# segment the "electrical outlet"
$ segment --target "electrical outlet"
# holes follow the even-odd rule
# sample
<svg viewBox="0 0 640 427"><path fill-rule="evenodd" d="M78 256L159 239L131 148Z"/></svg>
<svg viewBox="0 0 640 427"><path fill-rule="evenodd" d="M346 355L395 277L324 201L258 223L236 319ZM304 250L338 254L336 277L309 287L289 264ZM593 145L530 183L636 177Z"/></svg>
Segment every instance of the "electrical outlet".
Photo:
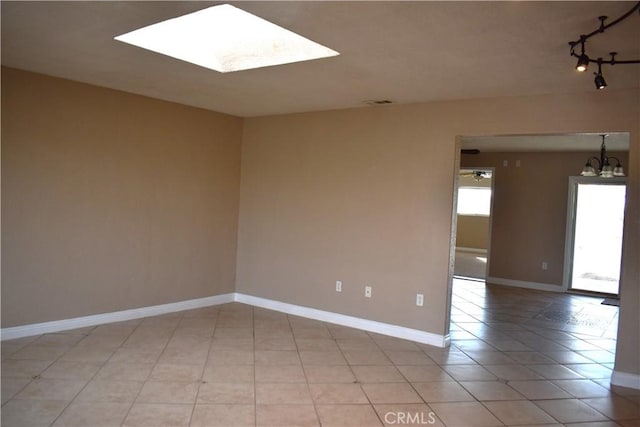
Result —
<svg viewBox="0 0 640 427"><path fill-rule="evenodd" d="M335 287L336 292L342 292L342 281L338 281L340 280L336 281L336 289Z"/></svg>
<svg viewBox="0 0 640 427"><path fill-rule="evenodd" d="M424 303L424 295L422 294L417 294L416 297L416 305L422 307Z"/></svg>
<svg viewBox="0 0 640 427"><path fill-rule="evenodd" d="M520 160L516 160L516 167L520 167L521 166L521 162Z"/></svg>
<svg viewBox="0 0 640 427"><path fill-rule="evenodd" d="M548 270L548 263L545 261L543 261L541 265L542 270Z"/></svg>
<svg viewBox="0 0 640 427"><path fill-rule="evenodd" d="M372 294L372 290L371 286L365 286L365 297L367 298L371 298Z"/></svg>

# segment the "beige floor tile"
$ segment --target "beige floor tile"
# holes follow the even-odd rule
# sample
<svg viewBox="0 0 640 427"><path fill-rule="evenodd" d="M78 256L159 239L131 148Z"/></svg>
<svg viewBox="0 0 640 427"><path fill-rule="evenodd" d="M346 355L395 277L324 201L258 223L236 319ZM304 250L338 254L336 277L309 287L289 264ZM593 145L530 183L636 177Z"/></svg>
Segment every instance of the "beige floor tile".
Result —
<svg viewBox="0 0 640 427"><path fill-rule="evenodd" d="M287 351L296 351L296 344L295 340L291 337L283 338L278 338L269 337L265 338L255 338L255 350L264 350Z"/></svg>
<svg viewBox="0 0 640 427"><path fill-rule="evenodd" d="M604 397L582 399L582 402L585 403L603 414L614 420L636 419L640 419L640 405L624 398L616 396L610 396Z"/></svg>
<svg viewBox="0 0 640 427"><path fill-rule="evenodd" d="M483 365L485 369L486 369L500 379L509 380L527 380L542 379L542 377L528 367L515 364L511 365ZM539 365L542 366L554 366L552 365Z"/></svg>
<svg viewBox="0 0 640 427"><path fill-rule="evenodd" d="M505 352L505 356L506 355L518 363L525 365L536 364L553 364L557 362L541 353L537 352Z"/></svg>
<svg viewBox="0 0 640 427"><path fill-rule="evenodd" d="M41 400L64 400L69 401L73 399L88 382L84 380L47 379L36 379L28 384L24 389L15 396L18 399Z"/></svg>
<svg viewBox="0 0 640 427"><path fill-rule="evenodd" d="M145 381L149 376L153 369L154 365L150 363L116 363L108 362L98 372L95 377L96 379L110 381Z"/></svg>
<svg viewBox="0 0 640 427"><path fill-rule="evenodd" d="M399 366L397 367L406 379L411 382L445 381L453 381L453 378L444 370L438 366L434 365L416 366L406 365L408 366Z"/></svg>
<svg viewBox="0 0 640 427"><path fill-rule="evenodd" d="M218 365L254 365L254 352L245 350L217 350L212 348L209 354L208 363Z"/></svg>
<svg viewBox="0 0 640 427"><path fill-rule="evenodd" d="M0 415L0 424L4 427L49 427L69 403L68 401L52 400L11 400L3 406Z"/></svg>
<svg viewBox="0 0 640 427"><path fill-rule="evenodd" d="M372 338L367 337L365 338L350 338L336 339L335 342L338 346L340 350L345 351L377 351L381 350L381 349Z"/></svg>
<svg viewBox="0 0 640 427"><path fill-rule="evenodd" d="M76 399L77 401L98 402L133 402L140 391L144 383L136 381L107 381L94 379L80 392Z"/></svg>
<svg viewBox="0 0 640 427"><path fill-rule="evenodd" d="M352 328L348 327L344 327L335 325L330 325L327 329L330 333L333 338L338 339L370 339L369 334L365 331Z"/></svg>
<svg viewBox="0 0 640 427"><path fill-rule="evenodd" d="M316 408L321 421L322 427L335 427L348 426L361 427L365 426L369 427L380 426L382 425L375 411L372 406L368 405L317 405Z"/></svg>
<svg viewBox="0 0 640 427"><path fill-rule="evenodd" d="M193 409L193 405L179 404L156 404L136 403L131 408L122 426L141 427L180 427L189 425L191 416Z"/></svg>
<svg viewBox="0 0 640 427"><path fill-rule="evenodd" d="M11 355L12 359L37 360L49 361L53 362L69 350L70 346L61 346L39 345L33 343L25 346Z"/></svg>
<svg viewBox="0 0 640 427"><path fill-rule="evenodd" d="M158 364L189 364L202 365L206 362L208 357L210 344L208 343L196 345L181 345L167 346L158 360Z"/></svg>
<svg viewBox="0 0 640 427"><path fill-rule="evenodd" d="M153 369L149 377L150 380L159 381L168 381L191 382L199 381L202 376L204 367L203 365L181 364L164 364L158 363Z"/></svg>
<svg viewBox="0 0 640 427"><path fill-rule="evenodd" d="M518 363L503 352L499 351L467 351L466 354L478 363L484 365L512 365Z"/></svg>
<svg viewBox="0 0 640 427"><path fill-rule="evenodd" d="M255 403L254 383L205 383L200 386L197 401L198 404L251 404Z"/></svg>
<svg viewBox="0 0 640 427"><path fill-rule="evenodd" d="M453 382L426 382L422 383L412 383L413 386L420 395L427 403L438 402L452 402L475 401L474 397L463 388L459 383Z"/></svg>
<svg viewBox="0 0 640 427"><path fill-rule="evenodd" d="M327 328L299 328L297 329L293 329L293 333L296 340L301 339L312 339L325 338L329 339L332 337Z"/></svg>
<svg viewBox="0 0 640 427"><path fill-rule="evenodd" d="M256 405L256 416L257 426L285 426L314 427L319 426L318 419L313 405Z"/></svg>
<svg viewBox="0 0 640 427"><path fill-rule="evenodd" d="M456 380L459 381L468 381L491 380L495 380L498 378L482 366L472 365L448 365L444 367L444 370Z"/></svg>
<svg viewBox="0 0 640 427"><path fill-rule="evenodd" d="M474 381L472 382L461 382L460 384L476 398L481 401L510 400L521 400L526 398L508 385L502 382L496 381Z"/></svg>
<svg viewBox="0 0 640 427"><path fill-rule="evenodd" d="M584 379L579 380L558 380L552 381L553 383L569 393L573 396L579 398L602 397L610 396L611 392L604 387L590 380Z"/></svg>
<svg viewBox="0 0 640 427"><path fill-rule="evenodd" d="M220 365L208 364L205 369L202 381L220 383L245 382L253 383L255 380L254 365Z"/></svg>
<svg viewBox="0 0 640 427"><path fill-rule="evenodd" d="M89 336L85 337L82 341L78 342L75 348L90 348L108 350L113 351L123 345L126 340L125 337L110 335L90 334Z"/></svg>
<svg viewBox="0 0 640 427"><path fill-rule="evenodd" d="M73 346L86 337L79 334L70 334L48 333L40 336L35 340L33 342L34 345L50 346L55 347L65 347L69 348Z"/></svg>
<svg viewBox="0 0 640 427"><path fill-rule="evenodd" d="M299 355L297 351L288 351L266 350L256 350L254 353L254 363L257 365L297 365L301 364Z"/></svg>
<svg viewBox="0 0 640 427"><path fill-rule="evenodd" d="M193 427L248 427L255 426L255 407L253 404L249 405L207 405L197 404L194 410L190 426Z"/></svg>
<svg viewBox="0 0 640 427"><path fill-rule="evenodd" d="M386 350L385 353L390 360L396 365L434 365L435 363L432 359L427 356L424 352L420 351L406 351Z"/></svg>
<svg viewBox="0 0 640 427"><path fill-rule="evenodd" d="M385 426L407 426L405 425L423 426L444 427L444 425L431 408L424 404L383 404L381 405L374 405L375 410Z"/></svg>
<svg viewBox="0 0 640 427"><path fill-rule="evenodd" d="M104 363L111 357L115 350L115 348L110 348L87 346L75 346L65 353L60 359L64 361L90 362L99 363Z"/></svg>
<svg viewBox="0 0 640 427"><path fill-rule="evenodd" d="M279 382L286 383L305 383L306 381L305 375L301 366L297 365L286 365L282 366L255 366L255 381L265 383L275 383Z"/></svg>
<svg viewBox="0 0 640 427"><path fill-rule="evenodd" d="M377 365L369 366L362 366L359 365L353 366L351 368L359 382L364 383L389 382L402 382L406 381L400 371L394 366L375 366Z"/></svg>
<svg viewBox="0 0 640 427"><path fill-rule="evenodd" d="M195 313L191 313L183 312L184 314L178 325L178 329L191 328L203 329L207 329L211 332L210 336L214 335L213 334L213 329L216 323L217 313L208 316L204 315L196 316Z"/></svg>
<svg viewBox="0 0 640 427"><path fill-rule="evenodd" d="M1 392L2 404L6 403L10 399L24 388L28 384L33 380L30 378L15 378L10 377L6 378L2 378L1 383Z"/></svg>
<svg viewBox="0 0 640 427"><path fill-rule="evenodd" d="M405 351L416 351L420 349L415 342L383 335L372 334L377 345L384 350Z"/></svg>
<svg viewBox="0 0 640 427"><path fill-rule="evenodd" d="M211 348L212 351L254 351L254 342L253 338L218 338L214 337L212 341Z"/></svg>
<svg viewBox="0 0 640 427"><path fill-rule="evenodd" d="M108 361L112 363L151 363L155 364L159 358L163 350L162 348L127 348L123 347L117 349L112 355Z"/></svg>
<svg viewBox="0 0 640 427"><path fill-rule="evenodd" d="M571 398L571 395L556 385L549 381L543 380L535 380L531 381L509 381L509 386L513 388L530 400L547 399L560 399Z"/></svg>
<svg viewBox="0 0 640 427"><path fill-rule="evenodd" d="M491 402L484 402L484 405L500 420L507 425L520 425L551 424L556 421L548 414L531 402L527 401L495 401Z"/></svg>
<svg viewBox="0 0 640 427"><path fill-rule="evenodd" d="M453 403L430 403L429 405L440 419L444 422L447 427L479 427L500 426L504 425L483 406L479 403L475 402L457 402Z"/></svg>
<svg viewBox="0 0 640 427"><path fill-rule="evenodd" d="M254 337L259 340L266 338L280 338L293 339L294 337L292 330L289 327L288 323L284 324L277 321L276 322L270 322L256 323L255 326ZM272 327L266 326L271 323L275 326Z"/></svg>
<svg viewBox="0 0 640 427"><path fill-rule="evenodd" d="M142 388L136 400L137 403L195 403L196 397L201 382L184 382L162 381L147 381Z"/></svg>
<svg viewBox="0 0 640 427"><path fill-rule="evenodd" d="M563 399L561 400L545 400L535 401L534 403L561 423L604 421L608 418L588 405L576 399Z"/></svg>
<svg viewBox="0 0 640 427"><path fill-rule="evenodd" d="M219 327L219 326L215 328L213 336L216 338L247 338L252 339L254 335L254 330L252 327L248 328L237 328Z"/></svg>
<svg viewBox="0 0 640 427"><path fill-rule="evenodd" d="M313 404L308 385L300 383L257 383L255 387L256 391L256 404Z"/></svg>
<svg viewBox="0 0 640 427"><path fill-rule="evenodd" d="M380 383L362 384L362 388L368 397L371 403L375 404L392 403L423 403L423 401L410 384L405 382L406 383Z"/></svg>
<svg viewBox="0 0 640 427"><path fill-rule="evenodd" d="M41 375L42 378L59 379L67 379L90 380L99 370L102 366L102 363L90 362L58 361L48 367Z"/></svg>
<svg viewBox="0 0 640 427"><path fill-rule="evenodd" d="M296 338L295 342L299 351L338 351L339 349L334 339L328 338Z"/></svg>
<svg viewBox="0 0 640 427"><path fill-rule="evenodd" d="M368 399L361 388L360 384L335 383L331 384L327 383L321 383L317 384L309 384L311 396L313 400L316 404L368 404Z"/></svg>
<svg viewBox="0 0 640 427"><path fill-rule="evenodd" d="M111 427L120 426L127 414L130 407L129 403L91 402L77 402L73 401L63 412L53 425L53 427L83 427L87 426L96 427Z"/></svg>
<svg viewBox="0 0 640 427"><path fill-rule="evenodd" d="M2 378L12 377L15 378L31 378L40 374L52 364L52 361L29 360L16 360L10 359L8 360L3 360L1 365L2 371Z"/></svg>
<svg viewBox="0 0 640 427"><path fill-rule="evenodd" d="M304 367L305 375L306 373L307 382L312 383L352 383L357 380L349 366L336 365L335 366L309 365Z"/></svg>
<svg viewBox="0 0 640 427"><path fill-rule="evenodd" d="M348 351L343 351L343 354L347 361L351 365L391 365L392 363L386 355L380 350L373 351L359 350L350 350Z"/></svg>
<svg viewBox="0 0 640 427"><path fill-rule="evenodd" d="M91 335L111 335L121 337L126 339L132 334L136 327L136 325L107 324L103 325L99 325L91 331Z"/></svg>
<svg viewBox="0 0 640 427"><path fill-rule="evenodd" d="M304 366L305 365L348 365L346 360L340 351L336 350L337 351L300 351L299 355Z"/></svg>
<svg viewBox="0 0 640 427"><path fill-rule="evenodd" d="M546 379L552 380L569 379L582 379L583 376L572 370L564 366L557 364L548 364L546 365L529 365L528 367Z"/></svg>

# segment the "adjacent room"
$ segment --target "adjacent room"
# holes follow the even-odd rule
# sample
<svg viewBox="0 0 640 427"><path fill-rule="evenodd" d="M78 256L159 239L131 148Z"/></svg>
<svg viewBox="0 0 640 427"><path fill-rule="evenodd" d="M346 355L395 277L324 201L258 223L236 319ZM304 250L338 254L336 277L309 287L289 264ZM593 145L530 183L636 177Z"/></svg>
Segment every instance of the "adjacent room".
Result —
<svg viewBox="0 0 640 427"><path fill-rule="evenodd" d="M559 425L636 426L640 424L640 47L640 3L632 2L127 2L1 2L1 141L2 145L1 422L2 426L370 426L411 425L472 426Z"/></svg>

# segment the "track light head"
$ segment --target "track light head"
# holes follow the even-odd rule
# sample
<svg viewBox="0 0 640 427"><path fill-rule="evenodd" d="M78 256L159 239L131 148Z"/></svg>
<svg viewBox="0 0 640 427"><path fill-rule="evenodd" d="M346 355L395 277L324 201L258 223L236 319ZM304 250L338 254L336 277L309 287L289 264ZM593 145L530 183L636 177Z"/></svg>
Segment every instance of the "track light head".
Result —
<svg viewBox="0 0 640 427"><path fill-rule="evenodd" d="M576 70L579 72L583 72L587 70L588 68L589 61L589 57L584 53L582 53L579 57L576 66Z"/></svg>
<svg viewBox="0 0 640 427"><path fill-rule="evenodd" d="M600 90L604 89L608 86L602 74L600 73L595 73L594 83L597 89Z"/></svg>

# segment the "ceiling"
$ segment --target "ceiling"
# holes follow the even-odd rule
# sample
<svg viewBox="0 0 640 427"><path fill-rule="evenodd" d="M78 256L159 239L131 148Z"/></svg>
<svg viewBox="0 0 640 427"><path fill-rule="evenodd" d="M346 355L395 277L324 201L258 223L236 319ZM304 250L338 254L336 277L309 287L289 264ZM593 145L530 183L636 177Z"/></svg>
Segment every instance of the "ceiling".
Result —
<svg viewBox="0 0 640 427"><path fill-rule="evenodd" d="M219 73L115 41L113 37L137 28L204 8L221 2L23 2L1 1L2 65L116 89L244 117L358 107L372 100L389 100L401 104L444 100L557 93L589 92L594 90L592 73L577 74L574 70L575 59L569 56L568 42L597 28L599 15L617 17L632 7L634 2L317 2L230 2L241 8L340 52L337 57L231 73ZM587 45L589 56L607 56L612 49L620 52L619 59L640 57L640 19L632 17L620 25L590 40ZM605 67L608 90L640 87L640 66Z"/></svg>

